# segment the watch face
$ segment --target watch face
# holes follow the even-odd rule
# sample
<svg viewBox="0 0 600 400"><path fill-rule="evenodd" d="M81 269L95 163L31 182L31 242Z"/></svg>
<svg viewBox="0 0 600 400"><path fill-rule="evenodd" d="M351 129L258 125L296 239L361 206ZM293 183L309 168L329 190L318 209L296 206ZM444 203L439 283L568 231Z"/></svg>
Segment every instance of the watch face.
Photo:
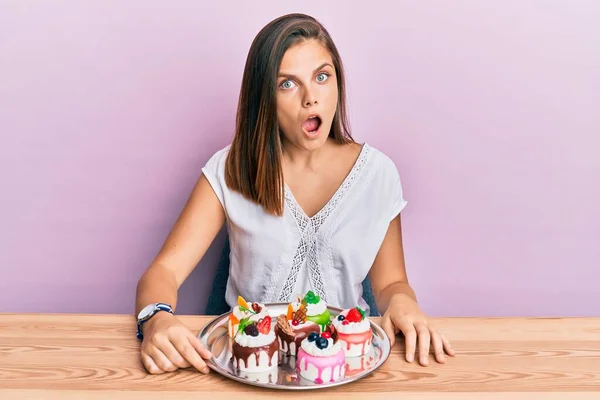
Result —
<svg viewBox="0 0 600 400"><path fill-rule="evenodd" d="M155 304L149 304L141 310L138 316L138 320L142 320L146 318L151 315L151 314L154 310L155 306Z"/></svg>

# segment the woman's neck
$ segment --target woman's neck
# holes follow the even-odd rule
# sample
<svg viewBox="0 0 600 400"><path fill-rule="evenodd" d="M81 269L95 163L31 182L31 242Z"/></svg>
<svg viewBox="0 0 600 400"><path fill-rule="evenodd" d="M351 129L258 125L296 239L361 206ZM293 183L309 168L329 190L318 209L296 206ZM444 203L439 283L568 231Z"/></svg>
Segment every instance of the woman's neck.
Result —
<svg viewBox="0 0 600 400"><path fill-rule="evenodd" d="M283 146L283 158L284 164L286 164L293 169L299 169L318 170L321 165L327 160L331 153L331 149L334 145L329 138L324 145L314 150L308 150L300 148L289 142L284 140L282 144Z"/></svg>

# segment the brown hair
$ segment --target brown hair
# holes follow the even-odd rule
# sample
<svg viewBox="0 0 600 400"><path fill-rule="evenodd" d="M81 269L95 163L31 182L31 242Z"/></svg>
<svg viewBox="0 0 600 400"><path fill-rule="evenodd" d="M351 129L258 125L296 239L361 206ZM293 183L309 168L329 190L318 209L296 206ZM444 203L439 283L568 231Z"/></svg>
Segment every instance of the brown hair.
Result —
<svg viewBox="0 0 600 400"><path fill-rule="evenodd" d="M283 215L284 201L284 183L281 159L282 151L277 119L276 98L276 83L282 59L287 49L303 40L316 39L327 48L331 55L337 75L338 101L329 136L339 143L347 143L354 142L350 133L346 107L345 78L341 59L337 49L327 30L314 17L296 13L282 16L270 22L256 36L250 48L244 70L237 112L235 133L226 162L225 171L226 184L230 189L240 193L252 201L261 205L269 213L279 216Z"/></svg>

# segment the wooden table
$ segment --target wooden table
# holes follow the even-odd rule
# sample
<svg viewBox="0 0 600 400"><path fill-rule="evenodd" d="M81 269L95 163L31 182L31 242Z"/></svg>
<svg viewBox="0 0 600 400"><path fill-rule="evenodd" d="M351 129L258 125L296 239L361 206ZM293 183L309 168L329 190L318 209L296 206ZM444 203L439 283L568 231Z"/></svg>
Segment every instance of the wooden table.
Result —
<svg viewBox="0 0 600 400"><path fill-rule="evenodd" d="M406 363L403 358L404 348L402 340L398 340L388 360L374 373L354 383L333 388L300 392L285 392L254 387L227 379L212 371L206 376L188 369L158 376L147 374L139 359L139 342L135 339L134 317L121 315L94 315L2 314L0 318L0 399L193 399L311 398L412 399L553 399L569 400L600 399L600 318L510 318L506 319L472 318L455 318L433 319L451 341L458 354L444 365L433 362L427 367ZM209 321L210 317L182 316L184 323L197 332Z"/></svg>

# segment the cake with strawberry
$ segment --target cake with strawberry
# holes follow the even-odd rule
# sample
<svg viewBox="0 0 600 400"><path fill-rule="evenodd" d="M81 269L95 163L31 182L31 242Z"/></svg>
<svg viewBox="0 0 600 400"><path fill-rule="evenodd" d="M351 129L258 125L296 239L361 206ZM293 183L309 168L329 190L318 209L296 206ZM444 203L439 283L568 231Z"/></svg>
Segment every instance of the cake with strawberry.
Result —
<svg viewBox="0 0 600 400"><path fill-rule="evenodd" d="M331 317L330 312L325 301L311 291L308 291L303 299L298 299L298 302L306 305L307 320L315 323L319 325L321 332L325 331L330 322Z"/></svg>
<svg viewBox="0 0 600 400"><path fill-rule="evenodd" d="M296 356L297 350L300 346L302 341L312 332L319 334L322 331L318 324L307 319L307 304L303 302L288 303L287 314L283 314L277 317L275 328L275 332L278 338L281 352L287 355Z"/></svg>
<svg viewBox="0 0 600 400"><path fill-rule="evenodd" d="M334 319L332 323L334 327L336 336L343 348L347 357L352 357L361 356L367 353L371 349L373 337L373 333L369 321L364 311L359 307L349 309L345 309Z"/></svg>
<svg viewBox="0 0 600 400"><path fill-rule="evenodd" d="M232 346L232 357L233 365L238 371L254 373L267 371L278 366L279 358L278 350L279 346L274 330L272 328L272 318L268 315L256 321L250 317L242 318L237 325L237 330L234 335Z"/></svg>
<svg viewBox="0 0 600 400"><path fill-rule="evenodd" d="M345 354L340 342L335 340L328 330L320 334L312 331L302 342L297 354L296 363L296 370L301 377L305 379L316 383L333 382L344 378L346 365Z"/></svg>
<svg viewBox="0 0 600 400"><path fill-rule="evenodd" d="M233 338L238 330L239 322L244 318L249 318L253 321L257 321L269 315L267 309L263 304L256 302L247 302L242 296L238 296L238 305L233 308L228 320L228 333L230 338Z"/></svg>

